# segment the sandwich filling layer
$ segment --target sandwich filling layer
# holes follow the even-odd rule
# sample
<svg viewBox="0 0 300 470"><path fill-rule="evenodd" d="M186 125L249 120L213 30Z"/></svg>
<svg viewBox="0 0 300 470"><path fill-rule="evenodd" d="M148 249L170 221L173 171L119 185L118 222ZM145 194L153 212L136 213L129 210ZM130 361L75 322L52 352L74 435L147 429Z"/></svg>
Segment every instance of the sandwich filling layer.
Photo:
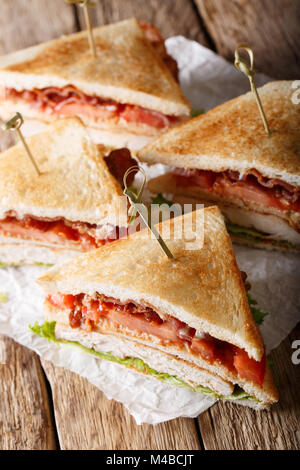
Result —
<svg viewBox="0 0 300 470"><path fill-rule="evenodd" d="M165 346L172 346L179 350L185 350L196 357L200 357L209 364L222 365L236 376L250 381L259 386L263 385L266 368L265 354L261 361L256 361L248 356L244 350L226 342L215 338L204 332L200 332L190 327L185 323L171 316L162 317L149 306L138 304L130 300L125 303L113 298L109 298L101 294L96 294L92 297L86 294L71 295L58 293L48 296L46 301L56 308L64 310L68 313L69 324L71 328L79 328L89 332L99 327L106 332L115 332L142 339L147 337L156 343Z"/></svg>
<svg viewBox="0 0 300 470"><path fill-rule="evenodd" d="M289 222L295 230L300 231L300 187L296 187L279 179L269 178L265 177L255 169L248 170L243 173L228 170L223 172L216 172L196 169L188 170L177 168L174 171L177 185L183 187L197 187L202 189L206 192L230 201L242 200L244 204L253 203L270 211L275 210L277 215L284 214L295 214L295 217L289 217Z"/></svg>
<svg viewBox="0 0 300 470"><path fill-rule="evenodd" d="M160 112L131 104L127 104L119 103L111 99L105 99L101 97L88 95L70 84L61 88L50 86L42 89L36 88L28 90L17 90L13 88L4 88L1 92L3 99L11 101L15 103L22 102L27 104L33 109L49 115L64 117L75 115L92 120L96 123L110 121L117 125L127 124L144 125L159 131L168 129L171 125L182 121L181 117L166 115ZM163 61L173 76L177 81L177 64L175 60L167 54L163 38L158 30L154 25L141 21L140 26L149 42Z"/></svg>
<svg viewBox="0 0 300 470"><path fill-rule="evenodd" d="M144 374L152 376L161 381L169 384L187 388L200 393L211 396L218 399L235 400L239 400L248 399L257 402L257 400L239 387L235 386L233 393L227 396L219 395L209 388L199 385L194 386L178 377L164 372L157 371L151 367L141 359L136 357L120 357L109 352L103 352L99 351L94 348L84 346L80 342L57 338L55 334L56 321L46 322L42 325L36 324L30 327L31 331L35 334L48 340L61 345L74 347L78 349L82 352L90 354L98 358L110 361L135 370Z"/></svg>
<svg viewBox="0 0 300 470"><path fill-rule="evenodd" d="M25 103L35 110L49 115L63 117L72 116L76 115L81 117L86 118L98 123L109 121L118 126L131 124L138 125L145 125L159 131L168 129L171 125L180 123L183 119L181 117L165 115L157 111L151 110L143 107L130 104L122 104L110 99L106 99L96 96L89 96L76 88L72 85L68 85L62 88L52 87L48 87L41 89L35 88L31 90L24 90L18 91L13 88L4 88L3 95L5 100L9 100L16 103L21 102Z"/></svg>
<svg viewBox="0 0 300 470"><path fill-rule="evenodd" d="M287 240L283 240L271 238L270 234L265 233L259 231L254 228L250 228L228 222L226 226L228 233L233 237L236 242L240 239L247 240L252 243L257 244L263 244L267 246L282 248L288 248L296 250L299 250L300 246L300 243L296 244L291 242Z"/></svg>
<svg viewBox="0 0 300 470"><path fill-rule="evenodd" d="M127 235L127 229L124 227L119 227L103 226L80 221L70 221L60 217L54 218L40 217L30 214L19 216L16 210L11 210L4 213L4 218L0 219L0 236L8 237L61 246L82 251L87 251L96 248ZM104 158L106 164L109 171L119 183L122 188L123 185L123 177L127 169L136 165L136 160L132 158L129 150L125 148L112 151L108 156ZM128 185L132 184L135 174L133 171L127 178Z"/></svg>
<svg viewBox="0 0 300 470"><path fill-rule="evenodd" d="M56 244L60 246L65 246L69 248L76 248L82 251L86 251L97 248L103 245L126 235L126 228L121 229L117 227L106 234L104 238L100 236L102 227L92 224L77 222L71 222L62 218L54 219L40 218L30 215L26 215L20 218L17 215L14 211L9 211L6 215L4 219L0 220L0 236L17 238L21 240L29 240L49 244Z"/></svg>

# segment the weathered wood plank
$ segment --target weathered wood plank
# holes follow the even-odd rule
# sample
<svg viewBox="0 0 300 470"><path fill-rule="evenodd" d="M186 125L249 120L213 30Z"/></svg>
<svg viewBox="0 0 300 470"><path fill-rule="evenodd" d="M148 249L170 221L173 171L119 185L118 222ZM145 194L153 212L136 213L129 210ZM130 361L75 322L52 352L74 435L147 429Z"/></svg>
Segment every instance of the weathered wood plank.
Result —
<svg viewBox="0 0 300 470"><path fill-rule="evenodd" d="M134 420L120 403L108 400L105 395L83 378L62 368L54 367L49 361L41 361L52 388L54 406L60 446L63 449L106 449L111 450L154 449L200 449L199 443L194 421L190 419L180 419L153 426L147 425L137 426Z"/></svg>
<svg viewBox="0 0 300 470"><path fill-rule="evenodd" d="M7 357L6 364L0 365L0 449L55 449L54 424L52 420L45 379L38 356L34 353L3 336L1 339L5 348ZM0 29L0 55L41 42L75 30L76 24L73 8L60 0L33 0L29 2L25 0L1 0ZM14 142L13 133L0 133L0 150L3 150Z"/></svg>
<svg viewBox="0 0 300 470"><path fill-rule="evenodd" d="M215 44L218 53L232 62L234 55L234 50L239 43L247 43L254 49L256 69L276 78L283 78L288 79L299 78L300 68L299 30L300 18L300 2L296 0L261 0L257 1L245 0L194 0L204 21L207 29Z"/></svg>
<svg viewBox="0 0 300 470"><path fill-rule="evenodd" d="M208 47L208 42L205 33L202 29L195 11L190 0L162 0L100 0L98 4L97 8L90 8L90 13L93 25L100 25L118 21L132 17L152 23L159 28L164 38L176 35L183 35L190 39L194 39ZM79 18L82 29L86 29L82 9L78 6Z"/></svg>
<svg viewBox="0 0 300 470"><path fill-rule="evenodd" d="M53 426L45 380L38 356L34 353L10 339L0 334L0 348L1 353L0 368L0 448L6 450L51 450L56 448Z"/></svg>
<svg viewBox="0 0 300 470"><path fill-rule="evenodd" d="M76 21L73 7L64 3L62 0L31 0L29 3L28 0L1 0L0 30L0 54L5 54L20 49L70 33L76 30ZM0 131L0 151L3 151L15 142L15 136L11 133L4 133Z"/></svg>
<svg viewBox="0 0 300 470"><path fill-rule="evenodd" d="M277 450L294 450L300 448L300 433L299 429L300 415L300 366L292 364L291 357L294 350L290 347L293 341L300 338L300 324L289 337L271 354L271 358L274 362L273 374L279 390L280 402L269 411L257 412L227 403L218 403L198 418L199 425L203 441L206 449L231 450L235 449L246 450L258 449Z"/></svg>
<svg viewBox="0 0 300 470"><path fill-rule="evenodd" d="M60 0L29 0L13 0L1 0L0 30L1 32L0 39L0 52L4 53L31 46L32 45L58 37L63 34L66 34L76 30L76 22L73 7Z"/></svg>

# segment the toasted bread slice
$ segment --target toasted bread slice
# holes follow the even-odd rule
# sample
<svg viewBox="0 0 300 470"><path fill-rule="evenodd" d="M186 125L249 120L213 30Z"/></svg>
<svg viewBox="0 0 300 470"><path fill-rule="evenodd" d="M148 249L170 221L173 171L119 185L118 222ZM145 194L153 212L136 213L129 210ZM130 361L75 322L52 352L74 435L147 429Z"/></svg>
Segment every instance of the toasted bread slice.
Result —
<svg viewBox="0 0 300 470"><path fill-rule="evenodd" d="M230 170L241 172L252 169L256 169L264 176L270 178L277 178L295 186L300 186L300 106L292 102L293 87L291 81L280 81L269 83L258 90L271 131L271 137L266 134L253 93L248 93L221 105L205 114L195 118L182 125L171 130L139 151L139 158L148 163L162 163L166 165L188 169L211 170L215 172Z"/></svg>
<svg viewBox="0 0 300 470"><path fill-rule="evenodd" d="M131 19L117 23L98 27L93 29L93 33L97 52L97 58L92 57L89 46L87 30L63 37L0 57L0 86L24 90L40 89L53 86L60 88L71 84L85 94L114 100L121 103L126 103L145 107L164 114L177 116L189 115L190 106L180 89L178 84L161 59L149 43L137 20Z"/></svg>

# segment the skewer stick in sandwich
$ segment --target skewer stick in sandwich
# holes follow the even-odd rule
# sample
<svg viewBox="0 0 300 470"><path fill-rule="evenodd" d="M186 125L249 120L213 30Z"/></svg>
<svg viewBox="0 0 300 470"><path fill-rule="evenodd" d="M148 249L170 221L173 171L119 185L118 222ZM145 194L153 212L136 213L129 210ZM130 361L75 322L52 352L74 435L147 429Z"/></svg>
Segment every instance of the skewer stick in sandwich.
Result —
<svg viewBox="0 0 300 470"><path fill-rule="evenodd" d="M95 58L97 57L96 50L95 42L94 40L90 17L88 7L91 6L96 6L95 2L93 2L90 0L64 0L67 2L65 3L77 4L81 7L83 8L85 20L86 23L89 42L90 47L92 54Z"/></svg>
<svg viewBox="0 0 300 470"><path fill-rule="evenodd" d="M38 280L45 292L46 321L44 325L33 325L32 330L37 334L62 345L71 344L101 359L112 361L171 384L190 388L195 391L258 409L267 408L279 399L266 361L263 341L250 309L243 280L234 256L230 239L218 207L212 207L162 222L156 228L161 233L170 228L170 236L166 241L174 257L170 259L165 254L149 230L143 230L90 253L82 255L65 265L51 269ZM197 219L204 221L203 242L191 249L182 235L183 226L190 233L197 230Z"/></svg>
<svg viewBox="0 0 300 470"><path fill-rule="evenodd" d="M38 176L40 175L40 171L37 164L25 139L21 130L21 127L24 122L22 115L18 112L11 118L11 119L2 125L2 129L5 130L16 131L30 161Z"/></svg>
<svg viewBox="0 0 300 470"><path fill-rule="evenodd" d="M138 155L141 160L150 164L161 163L172 167L170 172L151 180L147 185L151 191L161 193L173 193L176 198L191 198L197 202L216 203L221 209L227 220L227 226L235 242L262 248L300 251L300 106L292 103L292 81L279 81L269 83L258 90L272 132L270 136L265 132L253 93L251 92L225 103L177 128L168 132L142 149Z"/></svg>
<svg viewBox="0 0 300 470"><path fill-rule="evenodd" d="M98 57L91 55L87 32L84 31L66 36L0 57L0 117L6 121L17 108L25 118L28 133L32 133L41 128L41 123L48 123L60 117L79 116L90 129L91 135L97 143L119 147L139 148L163 132L189 118L190 114L190 106L167 65L174 63L166 53L163 41L158 30L150 25L131 19L93 29L93 36Z"/></svg>
<svg viewBox="0 0 300 470"><path fill-rule="evenodd" d="M106 151L92 142L82 122L77 117L63 120L59 120L49 126L45 132L26 139L40 170L39 176L32 165L23 146L19 143L0 154L0 262L6 264L40 263L49 264L69 259L81 252L94 249L119 237L126 234L127 220L126 205L122 207L122 200L126 199L122 192L123 176L128 167L136 163L126 148L113 151Z"/></svg>

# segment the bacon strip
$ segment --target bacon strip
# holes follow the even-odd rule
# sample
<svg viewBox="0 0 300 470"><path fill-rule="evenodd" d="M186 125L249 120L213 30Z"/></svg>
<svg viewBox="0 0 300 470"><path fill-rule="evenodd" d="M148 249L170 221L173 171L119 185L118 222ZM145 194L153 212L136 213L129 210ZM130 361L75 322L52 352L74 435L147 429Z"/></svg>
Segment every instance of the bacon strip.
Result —
<svg viewBox="0 0 300 470"><path fill-rule="evenodd" d="M124 175L129 168L137 165L136 161L131 155L130 151L126 148L120 148L122 149L117 149L113 151L106 157L104 159L108 167L110 172L115 178L119 183L122 188L123 186L123 179ZM137 170L133 172L128 175L127 182L128 186L132 184Z"/></svg>
<svg viewBox="0 0 300 470"><path fill-rule="evenodd" d="M96 326L117 331L121 329L123 334L127 334L126 330L131 331L133 335L138 336L144 334L153 335L164 345L171 345L181 349L188 349L191 354L199 355L209 363L221 363L231 371L262 385L265 371L265 359L259 362L249 358L245 351L224 341L217 340L208 334L202 334L200 339L196 334L196 330L185 323L171 316L167 316L163 319L150 307L136 303L131 300L123 302L117 299L107 297L102 294L96 294L92 297L86 294L80 294L75 296L58 293L47 297L47 301L56 308L69 310L69 323L72 328L81 328L91 332Z"/></svg>
<svg viewBox="0 0 300 470"><path fill-rule="evenodd" d="M71 222L64 219L52 219L51 221L29 215L26 215L20 219L11 215L12 211L4 219L0 220L0 234L7 237L19 238L25 240L32 240L38 242L65 245L70 248L74 247L86 251L97 248L103 245L126 235L126 229L121 229L117 227L113 230L103 239L97 238L96 231L97 226L80 222Z"/></svg>
<svg viewBox="0 0 300 470"><path fill-rule="evenodd" d="M234 181L243 181L248 182L246 181L250 178L246 178L251 175L255 177L259 184L269 189L272 189L278 187L283 191L290 195L288 196L294 203L300 196L300 188L293 186L290 184L281 180L274 178L268 178L263 176L260 172L255 169L249 169L241 176L238 172L234 172L229 170L227 173L230 179Z"/></svg>
<svg viewBox="0 0 300 470"><path fill-rule="evenodd" d="M30 106L48 114L64 116L73 115L85 116L96 121L94 122L109 120L122 120L139 124L145 124L156 129L166 129L174 122L181 120L174 116L167 116L159 112L138 106L127 104L122 104L112 100L94 96L87 95L71 85L62 88L50 87L39 89L17 91L15 88L6 88L4 92L5 98L15 102L24 101Z"/></svg>
<svg viewBox="0 0 300 470"><path fill-rule="evenodd" d="M281 180L268 178L263 176L256 169L251 169L241 175L238 171L226 171L218 173L210 171L176 168L174 172L178 186L197 186L223 197L227 197L232 199L237 198L244 200L249 200L268 207L274 207L280 210L288 210L300 213L300 188L291 185Z"/></svg>

